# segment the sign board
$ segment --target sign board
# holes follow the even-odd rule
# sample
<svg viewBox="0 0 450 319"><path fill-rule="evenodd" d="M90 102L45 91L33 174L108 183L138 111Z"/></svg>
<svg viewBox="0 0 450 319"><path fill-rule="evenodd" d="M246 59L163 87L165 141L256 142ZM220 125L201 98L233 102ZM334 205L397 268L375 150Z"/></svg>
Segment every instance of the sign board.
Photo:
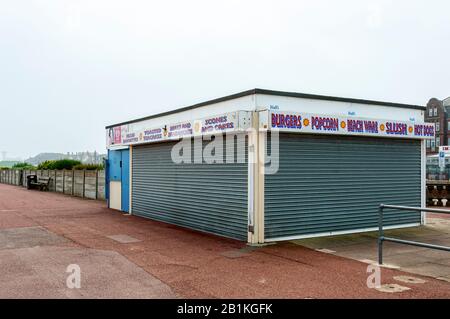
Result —
<svg viewBox="0 0 450 319"><path fill-rule="evenodd" d="M107 147L132 145L156 142L167 140L174 140L186 137L209 135L238 131L243 131L247 129L251 126L251 112L241 111L243 112L236 112L228 113L201 119L191 120L175 123L165 123L158 127L147 126L145 121L111 128L107 130Z"/></svg>
<svg viewBox="0 0 450 319"><path fill-rule="evenodd" d="M443 151L439 151L439 168L443 171L445 168L445 163L446 153Z"/></svg>
<svg viewBox="0 0 450 319"><path fill-rule="evenodd" d="M266 130L276 129L283 132L297 133L347 135L419 139L433 139L435 135L435 129L434 124L417 122L362 118L347 116L289 112L289 111L282 112L278 111L261 111L259 121L260 128ZM200 119L188 120L176 123L163 123L158 127L145 121L109 128L106 133L108 148L180 139L181 138L231 132L244 131L251 127L252 112L244 111L237 111Z"/></svg>
<svg viewBox="0 0 450 319"><path fill-rule="evenodd" d="M450 146L440 146L439 148L439 152L444 152L446 154L450 154Z"/></svg>
<svg viewBox="0 0 450 319"><path fill-rule="evenodd" d="M315 134L327 134L350 135L401 138L433 139L435 135L435 129L434 124L391 120L374 119L351 117L336 115L330 115L288 112L268 112L268 123L264 126L271 129L277 129L281 131L289 132Z"/></svg>

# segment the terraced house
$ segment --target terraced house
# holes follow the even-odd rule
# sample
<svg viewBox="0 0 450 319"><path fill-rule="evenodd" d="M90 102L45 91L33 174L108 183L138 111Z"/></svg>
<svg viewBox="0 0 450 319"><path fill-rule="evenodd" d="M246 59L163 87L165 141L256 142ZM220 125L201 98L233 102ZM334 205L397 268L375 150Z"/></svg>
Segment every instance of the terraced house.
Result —
<svg viewBox="0 0 450 319"><path fill-rule="evenodd" d="M439 150L439 146L445 146L450 145L449 127L450 127L449 123L450 103L450 97L442 100L435 98L430 99L426 107L425 121L430 123L434 123L436 132L436 136L434 140L433 139L427 140L426 145L426 149L427 155L436 154Z"/></svg>

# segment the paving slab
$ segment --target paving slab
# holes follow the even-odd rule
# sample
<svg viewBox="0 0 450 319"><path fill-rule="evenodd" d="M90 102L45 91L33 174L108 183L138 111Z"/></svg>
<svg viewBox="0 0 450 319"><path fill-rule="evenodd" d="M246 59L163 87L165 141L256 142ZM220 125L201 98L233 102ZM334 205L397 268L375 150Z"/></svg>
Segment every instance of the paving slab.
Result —
<svg viewBox="0 0 450 319"><path fill-rule="evenodd" d="M383 245L383 260L385 264L389 264L394 268L425 276L446 278L450 271L450 256L449 252L399 244L386 241ZM367 233L328 237L317 239L310 239L294 241L294 243L313 249L333 249L335 255L362 261L374 261L378 260L378 246L377 244L378 232ZM385 235L391 237L439 245L450 246L450 216L430 214L426 226L385 230Z"/></svg>
<svg viewBox="0 0 450 319"><path fill-rule="evenodd" d="M124 234L120 234L118 235L106 236L109 238L120 243L124 244L137 243L142 241L140 240Z"/></svg>
<svg viewBox="0 0 450 319"><path fill-rule="evenodd" d="M9 249L29 247L54 245L63 244L67 242L65 238L57 235L48 231L42 227L28 227L24 228L20 228L0 229L0 249Z"/></svg>
<svg viewBox="0 0 450 319"><path fill-rule="evenodd" d="M49 298L53 299L66 298L103 298L107 299L114 298L175 298L176 296L170 288L155 277L148 274L141 268L132 263L116 252L62 247L34 247L0 251L0 263L2 267L0 294L0 298ZM70 274L67 270L70 265L79 265L81 289L70 289L67 285L67 280ZM7 274L2 272L6 270Z"/></svg>
<svg viewBox="0 0 450 319"><path fill-rule="evenodd" d="M424 276L428 276L436 278L450 276L450 268L447 266L439 264L432 262L427 262L423 263L419 263L414 265L403 267L401 268L405 271L412 273L419 274Z"/></svg>

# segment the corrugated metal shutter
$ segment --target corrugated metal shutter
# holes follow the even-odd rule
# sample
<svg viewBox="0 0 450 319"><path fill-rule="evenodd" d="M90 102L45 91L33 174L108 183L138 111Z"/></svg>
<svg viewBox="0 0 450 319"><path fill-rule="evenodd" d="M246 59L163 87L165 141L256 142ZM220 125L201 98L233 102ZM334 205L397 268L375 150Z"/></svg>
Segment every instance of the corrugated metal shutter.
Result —
<svg viewBox="0 0 450 319"><path fill-rule="evenodd" d="M141 216L198 230L241 240L247 240L248 214L248 177L248 163L222 164L174 164L171 158L171 152L174 142L168 142L135 147L133 150L132 213ZM224 149L224 160L229 149L236 145L227 145ZM247 142L244 151L247 153ZM210 142L204 141L203 146Z"/></svg>
<svg viewBox="0 0 450 319"><path fill-rule="evenodd" d="M419 140L379 139L373 138L321 136L286 134L280 134L280 147L279 172L274 175L265 175L265 238L270 239L289 236L300 236L333 232L355 230L376 227L378 219L378 207L381 203L397 205L403 205L421 207L421 148ZM421 219L420 213L389 211L385 213L385 225L397 225L415 223L420 223Z"/></svg>

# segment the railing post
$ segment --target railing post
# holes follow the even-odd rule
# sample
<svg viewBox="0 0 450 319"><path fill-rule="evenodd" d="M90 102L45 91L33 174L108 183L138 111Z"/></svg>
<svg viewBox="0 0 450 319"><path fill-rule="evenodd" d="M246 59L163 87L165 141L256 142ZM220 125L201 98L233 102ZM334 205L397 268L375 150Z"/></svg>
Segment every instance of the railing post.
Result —
<svg viewBox="0 0 450 319"><path fill-rule="evenodd" d="M383 264L383 242L384 238L383 223L383 214L384 206L382 203L379 207L379 222L378 220L379 228L378 248L378 264L381 265Z"/></svg>

